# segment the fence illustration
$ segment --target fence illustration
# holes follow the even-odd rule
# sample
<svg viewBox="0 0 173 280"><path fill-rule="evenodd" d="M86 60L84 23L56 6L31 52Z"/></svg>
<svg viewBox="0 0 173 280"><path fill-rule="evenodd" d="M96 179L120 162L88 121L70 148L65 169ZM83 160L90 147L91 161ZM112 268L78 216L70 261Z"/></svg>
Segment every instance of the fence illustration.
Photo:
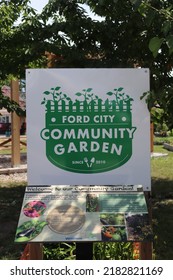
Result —
<svg viewBox="0 0 173 280"><path fill-rule="evenodd" d="M48 114L48 112L55 113L83 113L91 113L89 112L97 113L101 113L108 112L106 113L125 112L130 112L131 110L131 103L130 99L126 101L122 100L118 102L114 100L105 99L107 100L105 102L98 98L97 102L93 100L90 102L85 101L87 100L82 101L76 100L75 102L71 101L63 100L56 101L52 100L48 100L46 106L46 110Z"/></svg>

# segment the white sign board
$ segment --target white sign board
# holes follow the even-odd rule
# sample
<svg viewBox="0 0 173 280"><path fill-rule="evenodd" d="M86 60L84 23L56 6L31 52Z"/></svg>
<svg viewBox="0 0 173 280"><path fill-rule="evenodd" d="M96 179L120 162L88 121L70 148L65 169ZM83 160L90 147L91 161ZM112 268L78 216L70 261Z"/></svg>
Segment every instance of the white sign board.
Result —
<svg viewBox="0 0 173 280"><path fill-rule="evenodd" d="M140 100L143 93L149 90L149 69L29 69L26 73L26 80L27 92L26 96L27 106L27 139L28 161L28 185L35 185L113 185L117 184L124 185L143 185L144 190L150 190L150 118L146 103L144 99Z"/></svg>

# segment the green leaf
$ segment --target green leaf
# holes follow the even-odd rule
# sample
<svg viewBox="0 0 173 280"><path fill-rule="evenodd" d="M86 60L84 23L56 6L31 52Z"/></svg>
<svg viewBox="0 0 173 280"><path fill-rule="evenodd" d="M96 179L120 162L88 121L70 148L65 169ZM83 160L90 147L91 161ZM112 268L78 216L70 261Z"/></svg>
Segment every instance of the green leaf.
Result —
<svg viewBox="0 0 173 280"><path fill-rule="evenodd" d="M79 96L83 95L79 92L78 91L75 95Z"/></svg>
<svg viewBox="0 0 173 280"><path fill-rule="evenodd" d="M44 104L46 104L47 101L45 97L44 96L42 103L41 101L41 105Z"/></svg>
<svg viewBox="0 0 173 280"><path fill-rule="evenodd" d="M140 100L142 100L142 99L147 97L152 93L149 91L145 92L141 95L143 96L140 96Z"/></svg>
<svg viewBox="0 0 173 280"><path fill-rule="evenodd" d="M168 21L168 20L164 22L161 31L162 29L162 31L165 35L166 36L171 29L172 23L171 25L171 21Z"/></svg>
<svg viewBox="0 0 173 280"><path fill-rule="evenodd" d="M169 55L172 54L173 50L173 35L169 35L171 36L166 37L166 43L169 49Z"/></svg>
<svg viewBox="0 0 173 280"><path fill-rule="evenodd" d="M87 91L87 92L91 92L92 90L92 88L88 88Z"/></svg>
<svg viewBox="0 0 173 280"><path fill-rule="evenodd" d="M164 40L164 38L154 37L150 40L149 44L149 48L151 52L152 52L154 57L156 57L161 46Z"/></svg>
<svg viewBox="0 0 173 280"><path fill-rule="evenodd" d="M57 91L62 87L56 87L55 90Z"/></svg>
<svg viewBox="0 0 173 280"><path fill-rule="evenodd" d="M121 87L119 88L118 89L119 92L123 90L123 88Z"/></svg>
<svg viewBox="0 0 173 280"><path fill-rule="evenodd" d="M147 12L145 19L147 26L147 27L151 26L152 23L156 15L157 14L155 10L151 9L150 8Z"/></svg>
<svg viewBox="0 0 173 280"><path fill-rule="evenodd" d="M142 0L130 0L131 4L133 5L135 9L138 9L142 2Z"/></svg>
<svg viewBox="0 0 173 280"><path fill-rule="evenodd" d="M170 56L173 52L173 48L170 48L169 50L169 54Z"/></svg>
<svg viewBox="0 0 173 280"><path fill-rule="evenodd" d="M107 95L112 96L113 94L113 92L107 92Z"/></svg>
<svg viewBox="0 0 173 280"><path fill-rule="evenodd" d="M43 91L43 94L48 95L51 93L49 91L45 91L44 93Z"/></svg>

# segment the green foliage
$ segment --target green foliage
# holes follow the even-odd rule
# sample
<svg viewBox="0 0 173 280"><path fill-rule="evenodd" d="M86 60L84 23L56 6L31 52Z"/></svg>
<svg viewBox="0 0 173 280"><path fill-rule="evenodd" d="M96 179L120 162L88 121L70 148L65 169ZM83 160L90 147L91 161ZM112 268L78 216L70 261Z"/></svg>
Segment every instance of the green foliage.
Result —
<svg viewBox="0 0 173 280"><path fill-rule="evenodd" d="M151 110L151 117L152 121L154 124L155 131L164 131L164 132L168 131L168 127L167 126L164 122L164 113L163 109L158 108L154 107Z"/></svg>
<svg viewBox="0 0 173 280"><path fill-rule="evenodd" d="M29 6L30 0L10 0L8 1L1 1L0 6L0 42L1 46L0 59L0 79L4 79L10 74L16 76L20 75L21 78L24 77L24 72L26 67L34 61L36 61L42 56L40 55L41 47L38 51L38 45L39 35L35 36L35 43L33 43L33 35L35 31L36 27L40 26L38 19L35 18L36 14L34 9ZM19 21L21 18L22 22Z"/></svg>
<svg viewBox="0 0 173 280"><path fill-rule="evenodd" d="M153 54L154 58L156 58L160 51L164 49L165 45L169 48L164 50L164 51L168 52L168 56L172 54L173 50L173 40L172 36L173 36L172 30L173 22L173 9L172 5L173 4L168 1L161 0L157 1L151 0L145 0L141 1L135 0L130 0L134 6L141 14L145 19L146 22L149 28L150 26L152 29L155 23L156 22L160 23L161 27L161 29L157 31L158 30L156 30L159 36L155 36L150 38L149 44L149 48L150 50Z"/></svg>
<svg viewBox="0 0 173 280"><path fill-rule="evenodd" d="M18 103L10 99L10 97L4 95L2 89L3 86L6 85L9 87L11 82L14 78L12 75L8 75L6 79L4 80L0 80L0 110L4 108L6 108L6 109L9 113L16 112L17 115L20 116L26 116L26 111L21 108ZM24 84L22 80L19 83L19 90L22 91L25 86L25 82Z"/></svg>
<svg viewBox="0 0 173 280"><path fill-rule="evenodd" d="M3 95L1 91L0 93L0 109L6 108L8 112L16 112L17 115L21 116L25 116L25 111L23 111L17 102L10 100L10 98L6 96Z"/></svg>
<svg viewBox="0 0 173 280"><path fill-rule="evenodd" d="M80 68L105 67L126 68L138 66L150 69L151 87L151 95L149 101L149 106L157 104L164 110L164 120L171 130L173 126L173 100L172 96L173 88L172 74L173 64L173 10L171 1L157 0L102 0L98 1L92 0L55 0L49 1L40 14L30 7L30 0L11 0L9 1L1 1L0 6L0 42L1 46L0 59L0 79L5 79L10 73L17 77L24 77L26 68L33 67L46 67L45 51L55 54L54 67L76 67ZM94 15L99 16L100 20L94 19L85 11L86 7L90 8ZM21 21L17 22L20 16Z"/></svg>
<svg viewBox="0 0 173 280"><path fill-rule="evenodd" d="M157 152L165 154L165 153L169 155L168 156L157 158L152 158L151 163L152 169L151 167L152 178L156 180L166 180L170 182L169 186L170 186L169 192L170 191L171 193L172 187L173 174L172 170L173 152L171 152L163 148L163 146L158 146L158 145L154 147L154 151ZM165 143L167 142L171 143L172 142L173 144L173 138L171 137L164 137L164 139L162 138L162 142L164 140ZM159 189L159 191L164 193L166 196L166 192L167 194L168 190L164 189L162 185L162 189ZM155 137L156 142L159 138ZM160 140L161 142L161 137ZM157 187L156 185L155 188Z"/></svg>
<svg viewBox="0 0 173 280"><path fill-rule="evenodd" d="M44 253L44 259L47 260L74 260L76 259L75 252L76 247L74 241L73 243L69 243L61 242L56 245L50 244L45 244L43 249Z"/></svg>
<svg viewBox="0 0 173 280"><path fill-rule="evenodd" d="M164 40L163 38L155 37L154 37L150 40L149 44L149 48L153 54L154 58L155 57L157 56L162 44Z"/></svg>
<svg viewBox="0 0 173 280"><path fill-rule="evenodd" d="M133 259L133 243L129 242L124 242L126 243L120 242L94 242L93 245L93 259L96 260L128 260ZM50 244L44 245L44 259L51 260L75 260L76 258L75 252L76 248L75 242L71 243L70 243L61 242L56 245Z"/></svg>
<svg viewBox="0 0 173 280"><path fill-rule="evenodd" d="M97 260L132 260L133 258L133 243L127 242L116 242L112 243L104 242L97 242L99 243L94 243L94 259Z"/></svg>

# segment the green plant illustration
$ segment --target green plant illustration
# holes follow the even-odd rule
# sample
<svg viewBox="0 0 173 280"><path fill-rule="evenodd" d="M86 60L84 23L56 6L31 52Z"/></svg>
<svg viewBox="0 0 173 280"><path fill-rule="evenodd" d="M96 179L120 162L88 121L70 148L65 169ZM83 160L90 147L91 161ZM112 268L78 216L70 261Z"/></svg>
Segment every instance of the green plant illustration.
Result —
<svg viewBox="0 0 173 280"><path fill-rule="evenodd" d="M84 89L80 92L73 94L80 98L82 96L83 100L76 99L75 101L72 101L70 97L67 94L60 91L61 87L59 86L54 87L56 88L51 88L50 91L45 91L42 93L48 97L44 97L41 103L41 104L46 106L48 111L52 111L53 110L49 108L55 108L56 104L66 104L66 106L64 106L65 110L70 111L84 111L88 112L93 110L94 111L102 112L103 111L119 111L123 110L126 111L130 111L131 109L131 102L134 100L128 95L127 95L123 92L122 92L124 88L122 87L116 88L111 91L107 92L106 95L114 97L113 101L108 99L108 98L104 101L97 95L92 92L94 90L91 88ZM58 106L58 110L63 111ZM67 108L67 104L69 105L69 109ZM104 110L102 109L105 108Z"/></svg>
<svg viewBox="0 0 173 280"><path fill-rule="evenodd" d="M47 96L51 96L53 102L57 101L58 102L62 101L60 100L65 100L65 99L69 101L72 100L66 95L68 94L63 93L59 90L62 88L58 86L54 88L50 88L52 89L49 91L44 91L43 94ZM46 99L46 97L44 97L42 102L40 103L46 105L48 100L49 100L51 99Z"/></svg>
<svg viewBox="0 0 173 280"><path fill-rule="evenodd" d="M118 104L119 106L120 102L124 102L124 103L133 101L132 97L131 99L129 95L125 95L124 91L122 94L121 92L123 91L123 87L119 87L119 88L112 89L114 90L112 91L107 92L107 95L110 96L114 96L117 104Z"/></svg>
<svg viewBox="0 0 173 280"><path fill-rule="evenodd" d="M92 88L87 88L89 89L83 89L82 92L77 92L75 95L79 97L82 96L85 98L83 99L89 103L93 102L91 101L96 101L100 98L98 96L93 93L89 93L92 91Z"/></svg>

